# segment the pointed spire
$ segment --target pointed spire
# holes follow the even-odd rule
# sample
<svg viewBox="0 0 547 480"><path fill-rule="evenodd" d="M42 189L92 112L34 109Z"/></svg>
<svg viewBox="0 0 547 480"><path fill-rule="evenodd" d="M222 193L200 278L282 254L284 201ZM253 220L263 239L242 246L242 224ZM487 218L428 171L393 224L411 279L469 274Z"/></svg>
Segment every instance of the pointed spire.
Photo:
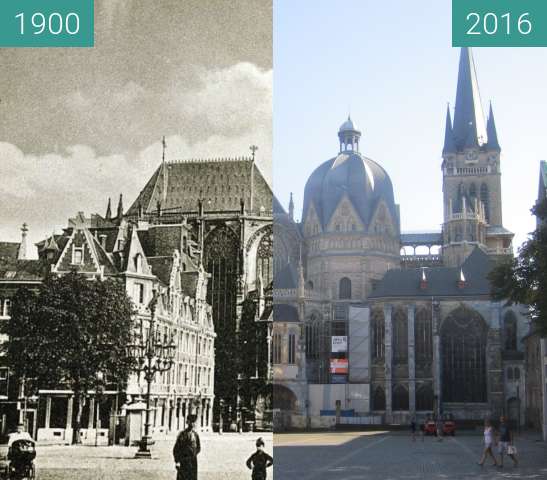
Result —
<svg viewBox="0 0 547 480"><path fill-rule="evenodd" d="M27 257L27 237L28 227L27 223L23 223L21 230L22 233L21 237L22 236L20 245L17 257L18 260L25 260Z"/></svg>
<svg viewBox="0 0 547 480"><path fill-rule="evenodd" d="M124 195L120 194L119 201L117 209L117 219L120 220L123 216L123 196Z"/></svg>
<svg viewBox="0 0 547 480"><path fill-rule="evenodd" d="M450 111L450 106L448 103L447 108L445 130L445 137L444 141L443 152L442 150L443 155L447 153L455 153L457 150L455 145L452 127L452 123Z"/></svg>
<svg viewBox="0 0 547 480"><path fill-rule="evenodd" d="M460 268L460 282L464 282L466 281L465 276L463 270L463 268Z"/></svg>
<svg viewBox="0 0 547 480"><path fill-rule="evenodd" d="M289 217L293 222L294 220L294 205L293 198L293 194L291 191L290 195L289 208Z"/></svg>
<svg viewBox="0 0 547 480"><path fill-rule="evenodd" d="M110 220L112 216L111 209L111 199L109 196L108 201L107 208L106 212L105 217L106 220Z"/></svg>
<svg viewBox="0 0 547 480"><path fill-rule="evenodd" d="M455 108L453 130L456 146L460 149L470 145L477 145L481 146L487 142L487 135L475 67L471 50L468 46L461 49L460 57Z"/></svg>
<svg viewBox="0 0 547 480"><path fill-rule="evenodd" d="M488 149L493 150L501 151L501 149L498 140L496 127L494 117L492 106L492 104L490 101L489 113L487 123L487 131L488 143L487 145Z"/></svg>

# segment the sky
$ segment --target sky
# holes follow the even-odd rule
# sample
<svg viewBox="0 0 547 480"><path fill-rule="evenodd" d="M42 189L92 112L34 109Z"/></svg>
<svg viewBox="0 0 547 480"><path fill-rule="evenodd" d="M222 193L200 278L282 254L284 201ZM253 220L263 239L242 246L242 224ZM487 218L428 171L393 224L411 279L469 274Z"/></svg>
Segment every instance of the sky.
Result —
<svg viewBox="0 0 547 480"><path fill-rule="evenodd" d="M59 232L78 211L105 214L108 197L112 197L115 211L119 193L124 195L124 205L127 209L162 160L161 138L166 135L167 160L238 156L250 156L249 145L257 144L257 163L267 179L271 179L272 123L272 9L270 0L238 0L232 3L213 0L164 0L157 2L138 0L95 0L95 47L88 49L0 49L0 241L19 241L22 222L29 224L29 243L38 242L53 231Z"/></svg>
<svg viewBox="0 0 547 480"><path fill-rule="evenodd" d="M339 153L337 131L349 114L362 132L360 151L385 167L393 182L396 202L400 204L402 231L440 229L442 221L442 184L441 159L447 102L455 103L459 50L451 46L451 2L435 0L386 0L382 2L367 0L347 0L340 2L325 0L274 0L274 147L273 158L274 192L287 209L290 191L294 193L296 218L301 217L305 181L317 166ZM502 155L501 160L504 225L516 234L514 244L519 245L536 224L529 211L537 198L540 160L547 158L545 115L547 104L547 50L543 48L474 48L473 52L484 111L492 101Z"/></svg>

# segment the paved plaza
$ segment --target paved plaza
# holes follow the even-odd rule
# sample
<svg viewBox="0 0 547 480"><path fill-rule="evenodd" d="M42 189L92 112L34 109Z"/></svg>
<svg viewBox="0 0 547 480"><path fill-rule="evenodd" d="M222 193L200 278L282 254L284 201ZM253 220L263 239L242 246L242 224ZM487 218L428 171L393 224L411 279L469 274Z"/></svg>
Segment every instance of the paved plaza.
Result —
<svg viewBox="0 0 547 480"><path fill-rule="evenodd" d="M538 435L521 435L515 442L519 450L520 466L514 468L510 459L506 458L503 470L489 465L481 468L477 463L481 454L482 438L479 434L464 434L446 438L440 443L433 437L426 437L424 443L419 437L414 444L407 432L328 432L330 433L276 434L274 451L276 480L356 480L360 479L387 480L441 479L445 480L464 479L547 479L547 444L537 442Z"/></svg>
<svg viewBox="0 0 547 480"><path fill-rule="evenodd" d="M129 480L175 480L176 474L172 457L174 438L167 441L157 442L153 449L155 458L148 460L138 460L133 458L137 448L129 447L47 446L38 446L36 462L38 480L114 480L118 479ZM250 479L250 472L245 465L245 461L255 450L255 442L259 435L266 440L266 448L270 453L272 449L272 434L254 433L237 434L231 433L220 436L216 434L201 434L202 451L199 456L199 480L237 480Z"/></svg>

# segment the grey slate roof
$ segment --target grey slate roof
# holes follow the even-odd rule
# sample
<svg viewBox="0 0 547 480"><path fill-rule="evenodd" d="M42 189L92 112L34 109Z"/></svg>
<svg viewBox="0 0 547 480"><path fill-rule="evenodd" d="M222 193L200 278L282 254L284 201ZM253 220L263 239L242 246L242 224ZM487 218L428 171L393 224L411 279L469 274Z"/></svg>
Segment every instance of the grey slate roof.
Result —
<svg viewBox="0 0 547 480"><path fill-rule="evenodd" d="M490 283L487 276L493 266L493 262L489 256L477 247L466 260L461 268L464 274L466 281L465 287L461 289L457 286L460 275L460 267L444 267L426 268L427 288L421 290L420 283L423 269L396 269L388 271L368 299L376 299L394 297L436 297L489 296L491 291Z"/></svg>
<svg viewBox="0 0 547 480"><path fill-rule="evenodd" d="M284 267L275 273L274 278L274 289L292 289L297 288L298 282L298 276L295 268L292 264L288 263Z"/></svg>
<svg viewBox="0 0 547 480"><path fill-rule="evenodd" d="M285 304L274 304L273 309L273 317L274 321L289 322L299 322L299 318L297 310L294 306Z"/></svg>
<svg viewBox="0 0 547 480"><path fill-rule="evenodd" d="M510 231L504 227L500 225L489 225L486 232L487 236L490 235L495 235L497 236L501 235L514 236L513 232Z"/></svg>
<svg viewBox="0 0 547 480"><path fill-rule="evenodd" d="M410 245L408 246L417 245L438 245L442 244L442 232L417 232L401 233L401 243L404 245Z"/></svg>

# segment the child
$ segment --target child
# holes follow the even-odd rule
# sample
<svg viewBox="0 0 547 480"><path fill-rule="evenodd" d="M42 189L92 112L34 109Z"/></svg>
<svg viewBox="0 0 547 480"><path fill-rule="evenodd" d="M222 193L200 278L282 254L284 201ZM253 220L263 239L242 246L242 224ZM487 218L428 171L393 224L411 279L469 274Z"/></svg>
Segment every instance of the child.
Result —
<svg viewBox="0 0 547 480"><path fill-rule="evenodd" d="M267 476L266 469L273 465L273 458L265 452L263 449L265 445L264 441L260 436L256 442L257 451L247 460L246 464L249 469L252 469L252 480L265 480Z"/></svg>

